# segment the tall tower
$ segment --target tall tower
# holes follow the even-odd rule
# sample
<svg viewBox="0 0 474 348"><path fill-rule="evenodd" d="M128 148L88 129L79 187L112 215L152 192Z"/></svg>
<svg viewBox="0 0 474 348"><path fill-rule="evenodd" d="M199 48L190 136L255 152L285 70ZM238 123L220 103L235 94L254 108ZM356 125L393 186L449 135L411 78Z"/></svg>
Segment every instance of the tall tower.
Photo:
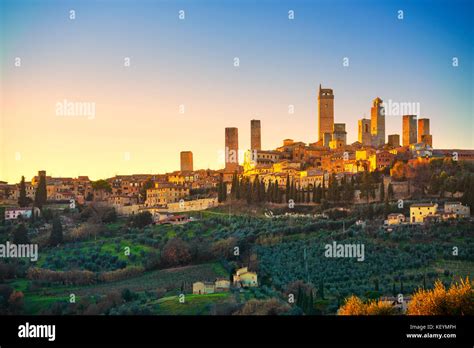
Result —
<svg viewBox="0 0 474 348"><path fill-rule="evenodd" d="M423 136L425 135L429 135L430 133L430 120L427 118L421 118L419 119L418 120L418 141L419 143L423 142Z"/></svg>
<svg viewBox="0 0 474 348"><path fill-rule="evenodd" d="M332 89L321 89L321 83L319 87L318 100L318 140L324 140L324 133L332 133L334 124L334 95Z"/></svg>
<svg viewBox="0 0 474 348"><path fill-rule="evenodd" d="M377 147L383 146L385 143L385 113L383 105L382 106L383 101L378 97L373 100L373 103L371 109L371 128L372 142L372 146Z"/></svg>
<svg viewBox="0 0 474 348"><path fill-rule="evenodd" d="M233 172L238 170L238 128L232 127L226 127L225 130L225 172Z"/></svg>
<svg viewBox="0 0 474 348"><path fill-rule="evenodd" d="M180 154L180 167L182 172L187 171L193 171L193 153L190 151L182 151Z"/></svg>
<svg viewBox="0 0 474 348"><path fill-rule="evenodd" d="M358 121L358 141L364 146L370 146L371 144L371 122L369 119L363 118Z"/></svg>
<svg viewBox="0 0 474 348"><path fill-rule="evenodd" d="M404 115L403 118L403 137L402 142L403 140L403 146L408 146L417 142L417 124L416 115Z"/></svg>
<svg viewBox="0 0 474 348"><path fill-rule="evenodd" d="M252 151L257 150L261 150L261 124L260 120L251 120L251 149Z"/></svg>

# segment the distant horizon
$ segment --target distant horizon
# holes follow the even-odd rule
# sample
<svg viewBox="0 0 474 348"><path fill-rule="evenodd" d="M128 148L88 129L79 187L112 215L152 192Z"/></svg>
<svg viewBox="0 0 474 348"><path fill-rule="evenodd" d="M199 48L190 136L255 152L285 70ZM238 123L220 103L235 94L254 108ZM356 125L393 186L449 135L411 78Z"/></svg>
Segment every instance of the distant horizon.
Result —
<svg viewBox="0 0 474 348"><path fill-rule="evenodd" d="M179 153L186 150L193 152L195 168L218 170L224 168L217 153L224 148L224 127L239 128L239 149L250 148L250 119L261 119L263 150L273 150L286 138L309 143L317 142L317 91L319 86L334 89L335 123L346 123L347 144L357 141L357 121L369 117L372 100L379 96L384 102L415 103L421 108L417 118L429 118L434 149L474 149L473 120L473 31L468 11L459 11L460 6L474 6L468 0L444 1L362 1L351 7L349 0L340 0L329 4L317 1L199 1L120 1L111 6L101 1L81 2L44 0L39 7L33 0L16 1L6 0L0 3L0 53L1 85L0 180L17 184L23 174L28 181L42 169L55 178L85 176L95 180L121 175L164 173L179 170ZM386 116L386 134L402 134L402 116ZM82 104L69 110L68 102ZM289 10L294 11L294 19L289 20ZM403 10L403 19L397 18L399 10ZM181 9L185 11L184 19L179 18Z"/></svg>

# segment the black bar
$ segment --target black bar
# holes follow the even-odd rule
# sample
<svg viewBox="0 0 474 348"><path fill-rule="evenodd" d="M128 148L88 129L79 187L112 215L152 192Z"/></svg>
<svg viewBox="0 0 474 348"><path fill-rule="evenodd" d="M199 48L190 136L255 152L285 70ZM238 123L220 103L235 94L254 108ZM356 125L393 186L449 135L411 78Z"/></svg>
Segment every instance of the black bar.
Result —
<svg viewBox="0 0 474 348"><path fill-rule="evenodd" d="M357 317L335 316L256 316L249 317L234 316L1 316L0 321L0 347L38 343L45 344L80 345L90 344L117 345L172 344L213 345L250 343L259 345L272 344L283 344L291 346L307 344L344 345L376 345L445 346L471 346L474 341L473 328L473 317L405 316L373 316ZM55 342L49 342L47 338L18 338L19 326L27 323L39 325L55 325ZM456 338L408 338L406 334L427 333L456 334ZM424 330L410 329L411 325L425 326ZM445 326L437 328L437 325L456 325L450 330ZM426 329L431 324L433 329Z"/></svg>

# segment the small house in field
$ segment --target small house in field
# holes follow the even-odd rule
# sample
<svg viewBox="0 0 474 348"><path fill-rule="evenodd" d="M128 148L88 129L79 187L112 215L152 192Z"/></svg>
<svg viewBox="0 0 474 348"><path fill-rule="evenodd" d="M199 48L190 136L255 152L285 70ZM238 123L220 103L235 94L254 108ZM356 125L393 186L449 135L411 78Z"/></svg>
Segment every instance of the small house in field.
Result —
<svg viewBox="0 0 474 348"><path fill-rule="evenodd" d="M468 206L464 206L462 203L458 202L446 202L444 206L444 213L449 216L453 214L454 214L455 218L469 218L470 216L470 207Z"/></svg>
<svg viewBox="0 0 474 348"><path fill-rule="evenodd" d="M414 224L419 223L424 223L425 221L430 219L429 217L435 216L437 212L438 204L434 203L415 203L417 204L412 204L410 207L410 222Z"/></svg>
<svg viewBox="0 0 474 348"><path fill-rule="evenodd" d="M405 222L405 217L403 214L399 213L392 213L387 216L387 224L390 225L397 225L401 224Z"/></svg>
<svg viewBox="0 0 474 348"><path fill-rule="evenodd" d="M233 280L234 286L249 287L254 287L258 286L257 274L254 272L250 272L247 267L245 267L237 270L233 277Z"/></svg>
<svg viewBox="0 0 474 348"><path fill-rule="evenodd" d="M203 282L199 281L194 283L193 284L193 294L200 294L198 295L205 294L210 294L215 292L215 284L212 282Z"/></svg>
<svg viewBox="0 0 474 348"><path fill-rule="evenodd" d="M230 288L230 282L228 279L222 278L218 278L215 282L215 291L217 292L228 291Z"/></svg>

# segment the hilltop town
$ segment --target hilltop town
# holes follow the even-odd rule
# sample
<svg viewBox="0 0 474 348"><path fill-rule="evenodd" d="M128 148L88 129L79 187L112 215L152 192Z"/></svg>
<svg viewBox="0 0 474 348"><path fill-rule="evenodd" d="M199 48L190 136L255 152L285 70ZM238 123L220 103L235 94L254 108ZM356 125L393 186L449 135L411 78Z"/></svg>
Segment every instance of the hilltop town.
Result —
<svg viewBox="0 0 474 348"><path fill-rule="evenodd" d="M334 108L335 99L333 90L320 85L317 98L318 121L317 142L310 143L284 138L282 145L275 149L263 150L261 140L262 126L260 120L250 120L251 148L245 151L239 148L238 128L225 128L225 167L219 170L193 169L193 151L181 151L180 156L180 171L163 174L116 175L115 177L92 181L86 175L75 178L50 177L43 169L31 180L13 184L0 181L0 203L6 206L5 219L14 219L20 214L29 215L34 203L39 183L44 180L46 188L46 202L54 207L95 204L113 207L119 215L128 216L145 211L150 212L156 222L175 221L173 214L207 209L228 202L227 195L238 193L239 199L257 183L262 192L259 200L279 204L297 203L306 204L320 204L321 200L351 203L365 203L404 199L414 196L425 198L440 196L437 191L434 195L428 195L427 188L418 186L419 177L426 174L417 174L432 162L449 161L468 163L474 162L474 150L446 149L433 148L433 137L430 133L430 119L411 115L402 115L402 143L399 134L385 134L385 121L386 113L382 99L378 97L373 100L369 119L363 118L358 121L358 141L348 145L345 123L335 123ZM336 195L345 197L323 197L326 191L332 194L337 185ZM450 198L462 197L455 192L451 192ZM252 197L246 197L249 204Z"/></svg>
<svg viewBox="0 0 474 348"><path fill-rule="evenodd" d="M392 314L405 314L412 294L421 287L430 289L437 279L448 285L460 277L472 276L473 251L468 241L472 233L471 207L474 203L474 150L436 149L430 129L430 120L413 115L401 116L403 135L385 133L385 109L381 97L373 99L370 118L358 120L358 141L348 145L345 123L335 123L333 89L319 87L317 96L318 126L314 143L284 138L282 146L265 150L261 135L265 129L260 120L250 120L250 149L241 151L237 127L227 127L224 133L224 168L217 170L194 168L192 150L180 152L180 170L171 173L123 175L92 181L86 175L75 178L51 177L44 169L28 181L23 177L19 183L0 182L0 240L9 246L33 243L40 252L29 259L0 261L0 280L5 282L3 310L10 313L50 314L335 314L348 297L355 296L388 302Z"/></svg>

